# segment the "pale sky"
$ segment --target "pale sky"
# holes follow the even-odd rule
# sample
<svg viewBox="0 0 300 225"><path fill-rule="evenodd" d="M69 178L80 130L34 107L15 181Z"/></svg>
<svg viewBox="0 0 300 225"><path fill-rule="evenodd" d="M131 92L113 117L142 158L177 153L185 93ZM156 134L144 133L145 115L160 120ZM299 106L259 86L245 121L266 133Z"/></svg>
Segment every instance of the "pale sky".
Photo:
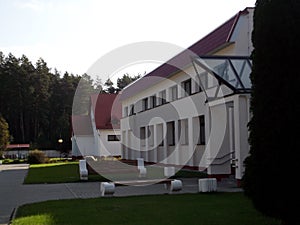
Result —
<svg viewBox="0 0 300 225"><path fill-rule="evenodd" d="M137 42L150 41L159 41L174 44L184 48L188 47L216 28L242 9L255 6L255 0L154 0L148 1L136 0L34 0L0 0L0 25L1 29L0 42L0 50L6 55L10 52L19 58L24 53L34 64L40 56L47 62L50 68L57 68L62 74L66 71L80 75L86 72L94 62L107 53L119 47Z"/></svg>

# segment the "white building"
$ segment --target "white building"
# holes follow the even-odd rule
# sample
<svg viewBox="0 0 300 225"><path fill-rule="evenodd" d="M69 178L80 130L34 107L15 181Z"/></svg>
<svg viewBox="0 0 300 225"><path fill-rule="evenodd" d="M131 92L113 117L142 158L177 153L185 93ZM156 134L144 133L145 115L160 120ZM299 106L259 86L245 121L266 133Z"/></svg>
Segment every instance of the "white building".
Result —
<svg viewBox="0 0 300 225"><path fill-rule="evenodd" d="M120 103L116 100L117 94L95 94L90 97L90 111L88 115L78 115L72 116L73 135L72 140L72 154L74 157L83 156L83 157L88 156L100 157L105 156L121 156L120 133L120 127L121 107Z"/></svg>
<svg viewBox="0 0 300 225"><path fill-rule="evenodd" d="M248 8L238 13L199 41L164 64L123 90L121 97L122 107L121 132L122 140L122 157L131 160L141 157L146 161L154 163L181 166L188 166L202 170L206 170L209 175L217 177L227 176L233 173L237 179L241 179L244 171L243 162L249 151L247 124L250 118L249 111L251 83L249 77L251 70L251 63L249 57L253 49L251 39L253 14L254 8Z"/></svg>

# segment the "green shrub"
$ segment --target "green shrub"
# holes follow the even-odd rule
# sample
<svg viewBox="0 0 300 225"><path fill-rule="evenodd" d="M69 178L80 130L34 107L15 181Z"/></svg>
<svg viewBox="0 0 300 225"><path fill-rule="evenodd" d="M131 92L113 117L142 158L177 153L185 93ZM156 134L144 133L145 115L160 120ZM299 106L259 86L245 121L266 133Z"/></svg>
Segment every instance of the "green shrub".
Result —
<svg viewBox="0 0 300 225"><path fill-rule="evenodd" d="M36 149L37 150L30 151L28 157L28 163L31 164L39 164L48 162L48 158L46 156L44 152Z"/></svg>

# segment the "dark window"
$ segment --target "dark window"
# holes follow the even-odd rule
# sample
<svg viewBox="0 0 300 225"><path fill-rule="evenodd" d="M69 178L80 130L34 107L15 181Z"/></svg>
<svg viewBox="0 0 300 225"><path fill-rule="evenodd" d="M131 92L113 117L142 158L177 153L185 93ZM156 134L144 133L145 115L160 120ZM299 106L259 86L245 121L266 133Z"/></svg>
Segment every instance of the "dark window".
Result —
<svg viewBox="0 0 300 225"><path fill-rule="evenodd" d="M134 115L135 111L134 113L134 105L132 105L134 104L130 105L130 110L129 115L131 115L129 116Z"/></svg>
<svg viewBox="0 0 300 225"><path fill-rule="evenodd" d="M162 91L159 93L159 104L162 105L166 103L166 90Z"/></svg>
<svg viewBox="0 0 300 225"><path fill-rule="evenodd" d="M141 127L140 130L140 136L141 146L145 146L146 142L145 144L146 134L146 128L145 127Z"/></svg>
<svg viewBox="0 0 300 225"><path fill-rule="evenodd" d="M150 97L150 107L152 108L156 107L156 95L154 95Z"/></svg>
<svg viewBox="0 0 300 225"><path fill-rule="evenodd" d="M204 115L200 116L199 116L200 132L199 136L200 135L198 142L198 144L203 145L205 145L205 119Z"/></svg>
<svg viewBox="0 0 300 225"><path fill-rule="evenodd" d="M167 143L170 147L171 146L175 145L175 124L173 120L172 122L168 122L167 125Z"/></svg>
<svg viewBox="0 0 300 225"><path fill-rule="evenodd" d="M148 98L144 98L142 101L142 107L143 111L147 110L148 108Z"/></svg>
<svg viewBox="0 0 300 225"><path fill-rule="evenodd" d="M107 138L108 141L120 141L121 137L120 139L120 135L108 135Z"/></svg>
<svg viewBox="0 0 300 225"><path fill-rule="evenodd" d="M192 91L191 93L191 79L189 79L183 82L182 83L182 87L184 91L184 95L185 97L191 95Z"/></svg>

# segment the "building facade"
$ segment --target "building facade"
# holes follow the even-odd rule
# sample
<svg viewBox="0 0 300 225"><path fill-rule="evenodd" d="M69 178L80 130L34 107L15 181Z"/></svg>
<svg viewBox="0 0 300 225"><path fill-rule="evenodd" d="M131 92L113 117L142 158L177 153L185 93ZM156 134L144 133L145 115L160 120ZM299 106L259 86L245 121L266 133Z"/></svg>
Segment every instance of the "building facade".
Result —
<svg viewBox="0 0 300 225"><path fill-rule="evenodd" d="M253 8L247 8L238 13L223 24L193 45L136 82L124 89L121 96L122 108L121 130L122 142L122 157L131 160L142 157L146 161L162 165L188 166L207 171L210 176L225 176L233 173L237 179L241 179L244 171L243 162L249 151L247 124L251 118L249 112L251 84L249 76L251 71L251 63L249 57L253 49L251 41L251 36L253 25Z"/></svg>

